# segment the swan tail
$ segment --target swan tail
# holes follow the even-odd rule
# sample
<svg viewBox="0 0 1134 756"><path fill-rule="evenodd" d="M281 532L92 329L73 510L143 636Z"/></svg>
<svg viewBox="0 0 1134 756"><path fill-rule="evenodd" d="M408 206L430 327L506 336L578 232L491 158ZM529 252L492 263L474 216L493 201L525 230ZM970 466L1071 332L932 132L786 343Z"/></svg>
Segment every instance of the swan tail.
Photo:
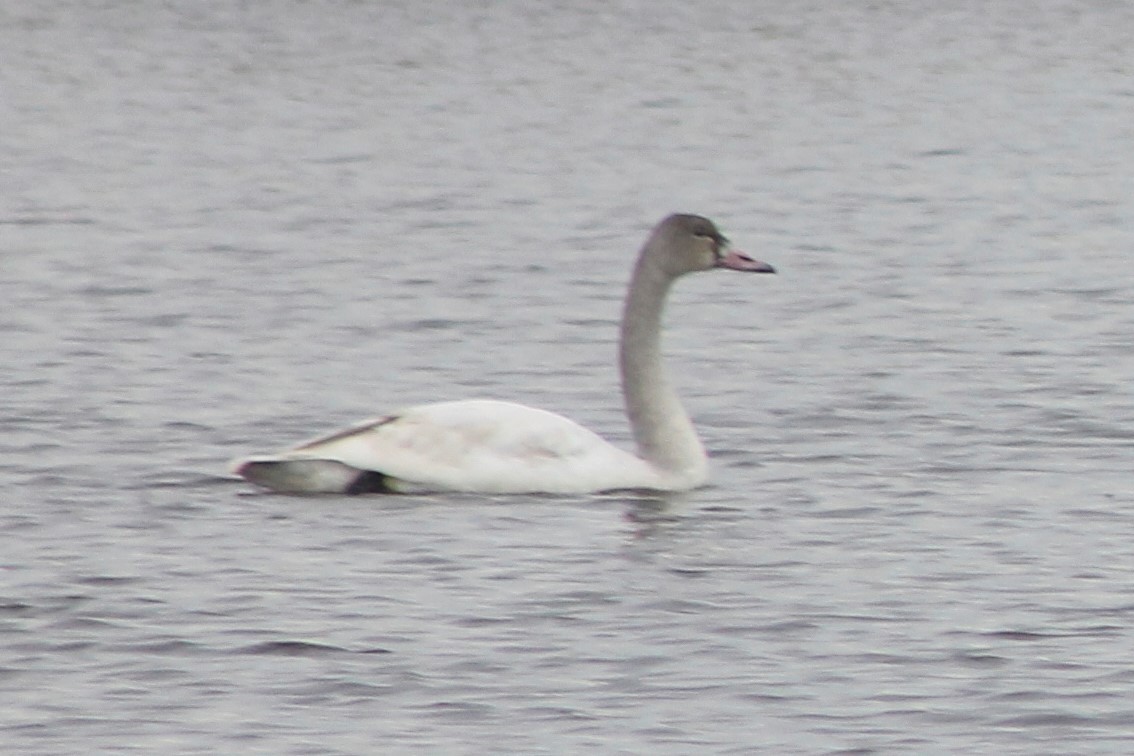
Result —
<svg viewBox="0 0 1134 756"><path fill-rule="evenodd" d="M295 459L260 458L242 461L235 467L235 473L255 485L280 493L335 493L352 495L375 493L396 493L393 482L389 476L377 471L359 469L334 460L316 459Z"/></svg>

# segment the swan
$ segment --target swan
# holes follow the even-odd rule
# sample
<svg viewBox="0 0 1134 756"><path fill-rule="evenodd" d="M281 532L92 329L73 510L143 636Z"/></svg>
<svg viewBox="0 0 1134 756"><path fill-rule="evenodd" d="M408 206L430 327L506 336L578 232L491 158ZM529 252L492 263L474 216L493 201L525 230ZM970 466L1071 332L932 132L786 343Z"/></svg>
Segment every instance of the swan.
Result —
<svg viewBox="0 0 1134 756"><path fill-rule="evenodd" d="M275 455L253 457L237 462L233 472L257 486L283 493L398 493L452 491L495 494L518 493L578 494L627 489L672 491L692 489L706 482L707 453L665 372L661 352L662 312L671 283L686 273L715 269L774 274L774 267L733 249L711 220L698 215L674 214L657 223L642 248L631 277L621 323L619 359L625 408L637 447L637 455L618 448L591 431L558 414L509 402L485 399L444 402L410 407L310 441Z"/></svg>

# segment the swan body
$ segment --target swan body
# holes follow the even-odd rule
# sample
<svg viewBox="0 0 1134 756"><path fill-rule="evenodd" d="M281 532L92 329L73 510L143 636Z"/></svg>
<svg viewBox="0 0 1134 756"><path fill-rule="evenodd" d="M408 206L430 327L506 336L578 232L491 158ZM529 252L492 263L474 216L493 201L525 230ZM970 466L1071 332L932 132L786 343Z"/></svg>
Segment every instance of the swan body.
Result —
<svg viewBox="0 0 1134 756"><path fill-rule="evenodd" d="M419 405L313 440L274 455L254 457L238 462L234 472L258 486L287 493L384 493L455 491L490 493L585 493L625 489L687 490L705 483L708 460L697 434L666 377L661 354L661 321L666 295L672 282L685 273L716 268L772 274L772 267L730 249L727 241L706 217L679 214L666 217L654 229L639 255L626 299L620 339L620 364L625 405L638 449L637 455L613 446L593 432L558 414L509 402L479 399Z"/></svg>
<svg viewBox="0 0 1134 756"><path fill-rule="evenodd" d="M622 488L650 487L657 475L644 460L609 443L591 431L562 416L515 403L485 399L478 399L421 405L303 444L277 457L250 460L243 476L268 488L331 492L356 492L382 491L401 492L451 490L491 493L530 492L571 493ZM703 469L689 471L690 481L673 479L668 487L681 488L701 482ZM285 478L299 470L309 481L318 471L324 482L315 486L302 480L290 482ZM359 470L372 470L379 459L381 477L369 476L359 479Z"/></svg>

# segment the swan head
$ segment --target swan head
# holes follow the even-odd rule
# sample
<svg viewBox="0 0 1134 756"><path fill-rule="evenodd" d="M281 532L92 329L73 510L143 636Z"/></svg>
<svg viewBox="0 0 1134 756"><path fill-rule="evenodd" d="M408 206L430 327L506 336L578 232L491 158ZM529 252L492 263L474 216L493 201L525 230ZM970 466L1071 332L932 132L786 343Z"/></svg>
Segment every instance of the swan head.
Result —
<svg viewBox="0 0 1134 756"><path fill-rule="evenodd" d="M745 272L774 273L774 268L769 264L753 259L746 254L732 248L729 241L707 217L689 214L672 214L661 221L655 228L646 244L643 256L652 258L665 272L674 277L694 272L720 268Z"/></svg>

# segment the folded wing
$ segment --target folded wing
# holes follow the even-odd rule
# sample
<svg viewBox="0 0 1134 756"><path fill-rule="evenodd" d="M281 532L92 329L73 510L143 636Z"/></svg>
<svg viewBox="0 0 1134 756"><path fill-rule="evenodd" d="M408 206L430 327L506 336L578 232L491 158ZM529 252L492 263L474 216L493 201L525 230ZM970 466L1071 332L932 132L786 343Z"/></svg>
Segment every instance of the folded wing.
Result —
<svg viewBox="0 0 1134 756"><path fill-rule="evenodd" d="M490 493L555 492L574 493L638 487L657 487L657 473L639 457L614 447L597 435L561 415L512 403L489 400L474 400L422 405L310 441L278 455L247 460L236 471L256 484L282 491L334 492L403 491L476 491Z"/></svg>

